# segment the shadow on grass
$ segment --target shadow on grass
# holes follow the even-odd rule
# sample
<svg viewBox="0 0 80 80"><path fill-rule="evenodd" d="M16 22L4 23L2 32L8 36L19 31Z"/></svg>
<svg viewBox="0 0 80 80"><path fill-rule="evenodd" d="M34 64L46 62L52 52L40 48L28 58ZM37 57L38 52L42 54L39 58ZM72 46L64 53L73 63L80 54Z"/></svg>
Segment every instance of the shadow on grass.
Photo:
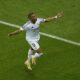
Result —
<svg viewBox="0 0 80 80"><path fill-rule="evenodd" d="M34 73L34 70L30 71L32 70L29 70L25 67L24 69L26 74L28 77L28 79L33 80L38 80L38 76L37 78L35 71Z"/></svg>

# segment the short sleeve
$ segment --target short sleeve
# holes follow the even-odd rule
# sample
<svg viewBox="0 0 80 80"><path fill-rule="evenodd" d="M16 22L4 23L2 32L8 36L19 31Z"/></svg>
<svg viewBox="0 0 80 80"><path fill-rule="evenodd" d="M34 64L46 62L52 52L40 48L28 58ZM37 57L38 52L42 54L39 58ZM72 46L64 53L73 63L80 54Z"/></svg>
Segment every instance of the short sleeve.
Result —
<svg viewBox="0 0 80 80"><path fill-rule="evenodd" d="M47 20L43 18L39 18L40 22L41 23L43 23Z"/></svg>
<svg viewBox="0 0 80 80"><path fill-rule="evenodd" d="M22 32L24 30L21 26L20 29Z"/></svg>
<svg viewBox="0 0 80 80"><path fill-rule="evenodd" d="M25 24L21 27L20 26L20 30L27 30L28 28L28 24L27 23Z"/></svg>

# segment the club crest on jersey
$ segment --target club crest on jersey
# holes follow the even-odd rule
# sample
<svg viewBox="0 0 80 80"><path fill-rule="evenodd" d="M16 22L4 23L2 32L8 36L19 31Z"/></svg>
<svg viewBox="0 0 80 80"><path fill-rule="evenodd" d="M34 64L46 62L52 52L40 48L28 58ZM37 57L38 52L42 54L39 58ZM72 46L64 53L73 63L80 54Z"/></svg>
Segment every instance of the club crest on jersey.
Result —
<svg viewBox="0 0 80 80"><path fill-rule="evenodd" d="M32 28L33 29L34 29L33 25Z"/></svg>
<svg viewBox="0 0 80 80"><path fill-rule="evenodd" d="M33 29L38 29L38 27L34 26L30 27Z"/></svg>

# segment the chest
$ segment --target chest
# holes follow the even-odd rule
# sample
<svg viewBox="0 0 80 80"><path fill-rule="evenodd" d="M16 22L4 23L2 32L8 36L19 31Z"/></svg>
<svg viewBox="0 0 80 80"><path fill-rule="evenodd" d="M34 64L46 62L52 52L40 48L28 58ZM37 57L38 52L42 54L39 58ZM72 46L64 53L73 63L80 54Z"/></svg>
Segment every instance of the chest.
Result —
<svg viewBox="0 0 80 80"><path fill-rule="evenodd" d="M39 29L40 24L37 22L35 24L31 23L29 26L29 29L34 30Z"/></svg>

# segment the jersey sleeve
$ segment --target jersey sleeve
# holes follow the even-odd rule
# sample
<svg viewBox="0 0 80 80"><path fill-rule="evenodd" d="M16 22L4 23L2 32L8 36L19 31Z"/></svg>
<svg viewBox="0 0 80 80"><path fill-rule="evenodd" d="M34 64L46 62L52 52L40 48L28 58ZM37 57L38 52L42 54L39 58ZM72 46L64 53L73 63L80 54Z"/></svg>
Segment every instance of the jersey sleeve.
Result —
<svg viewBox="0 0 80 80"><path fill-rule="evenodd" d="M22 32L24 30L21 26L20 29Z"/></svg>
<svg viewBox="0 0 80 80"><path fill-rule="evenodd" d="M27 30L28 28L28 24L27 23L25 24L21 27L20 26L20 30Z"/></svg>
<svg viewBox="0 0 80 80"><path fill-rule="evenodd" d="M41 23L43 23L47 20L43 18L39 18L40 22Z"/></svg>

